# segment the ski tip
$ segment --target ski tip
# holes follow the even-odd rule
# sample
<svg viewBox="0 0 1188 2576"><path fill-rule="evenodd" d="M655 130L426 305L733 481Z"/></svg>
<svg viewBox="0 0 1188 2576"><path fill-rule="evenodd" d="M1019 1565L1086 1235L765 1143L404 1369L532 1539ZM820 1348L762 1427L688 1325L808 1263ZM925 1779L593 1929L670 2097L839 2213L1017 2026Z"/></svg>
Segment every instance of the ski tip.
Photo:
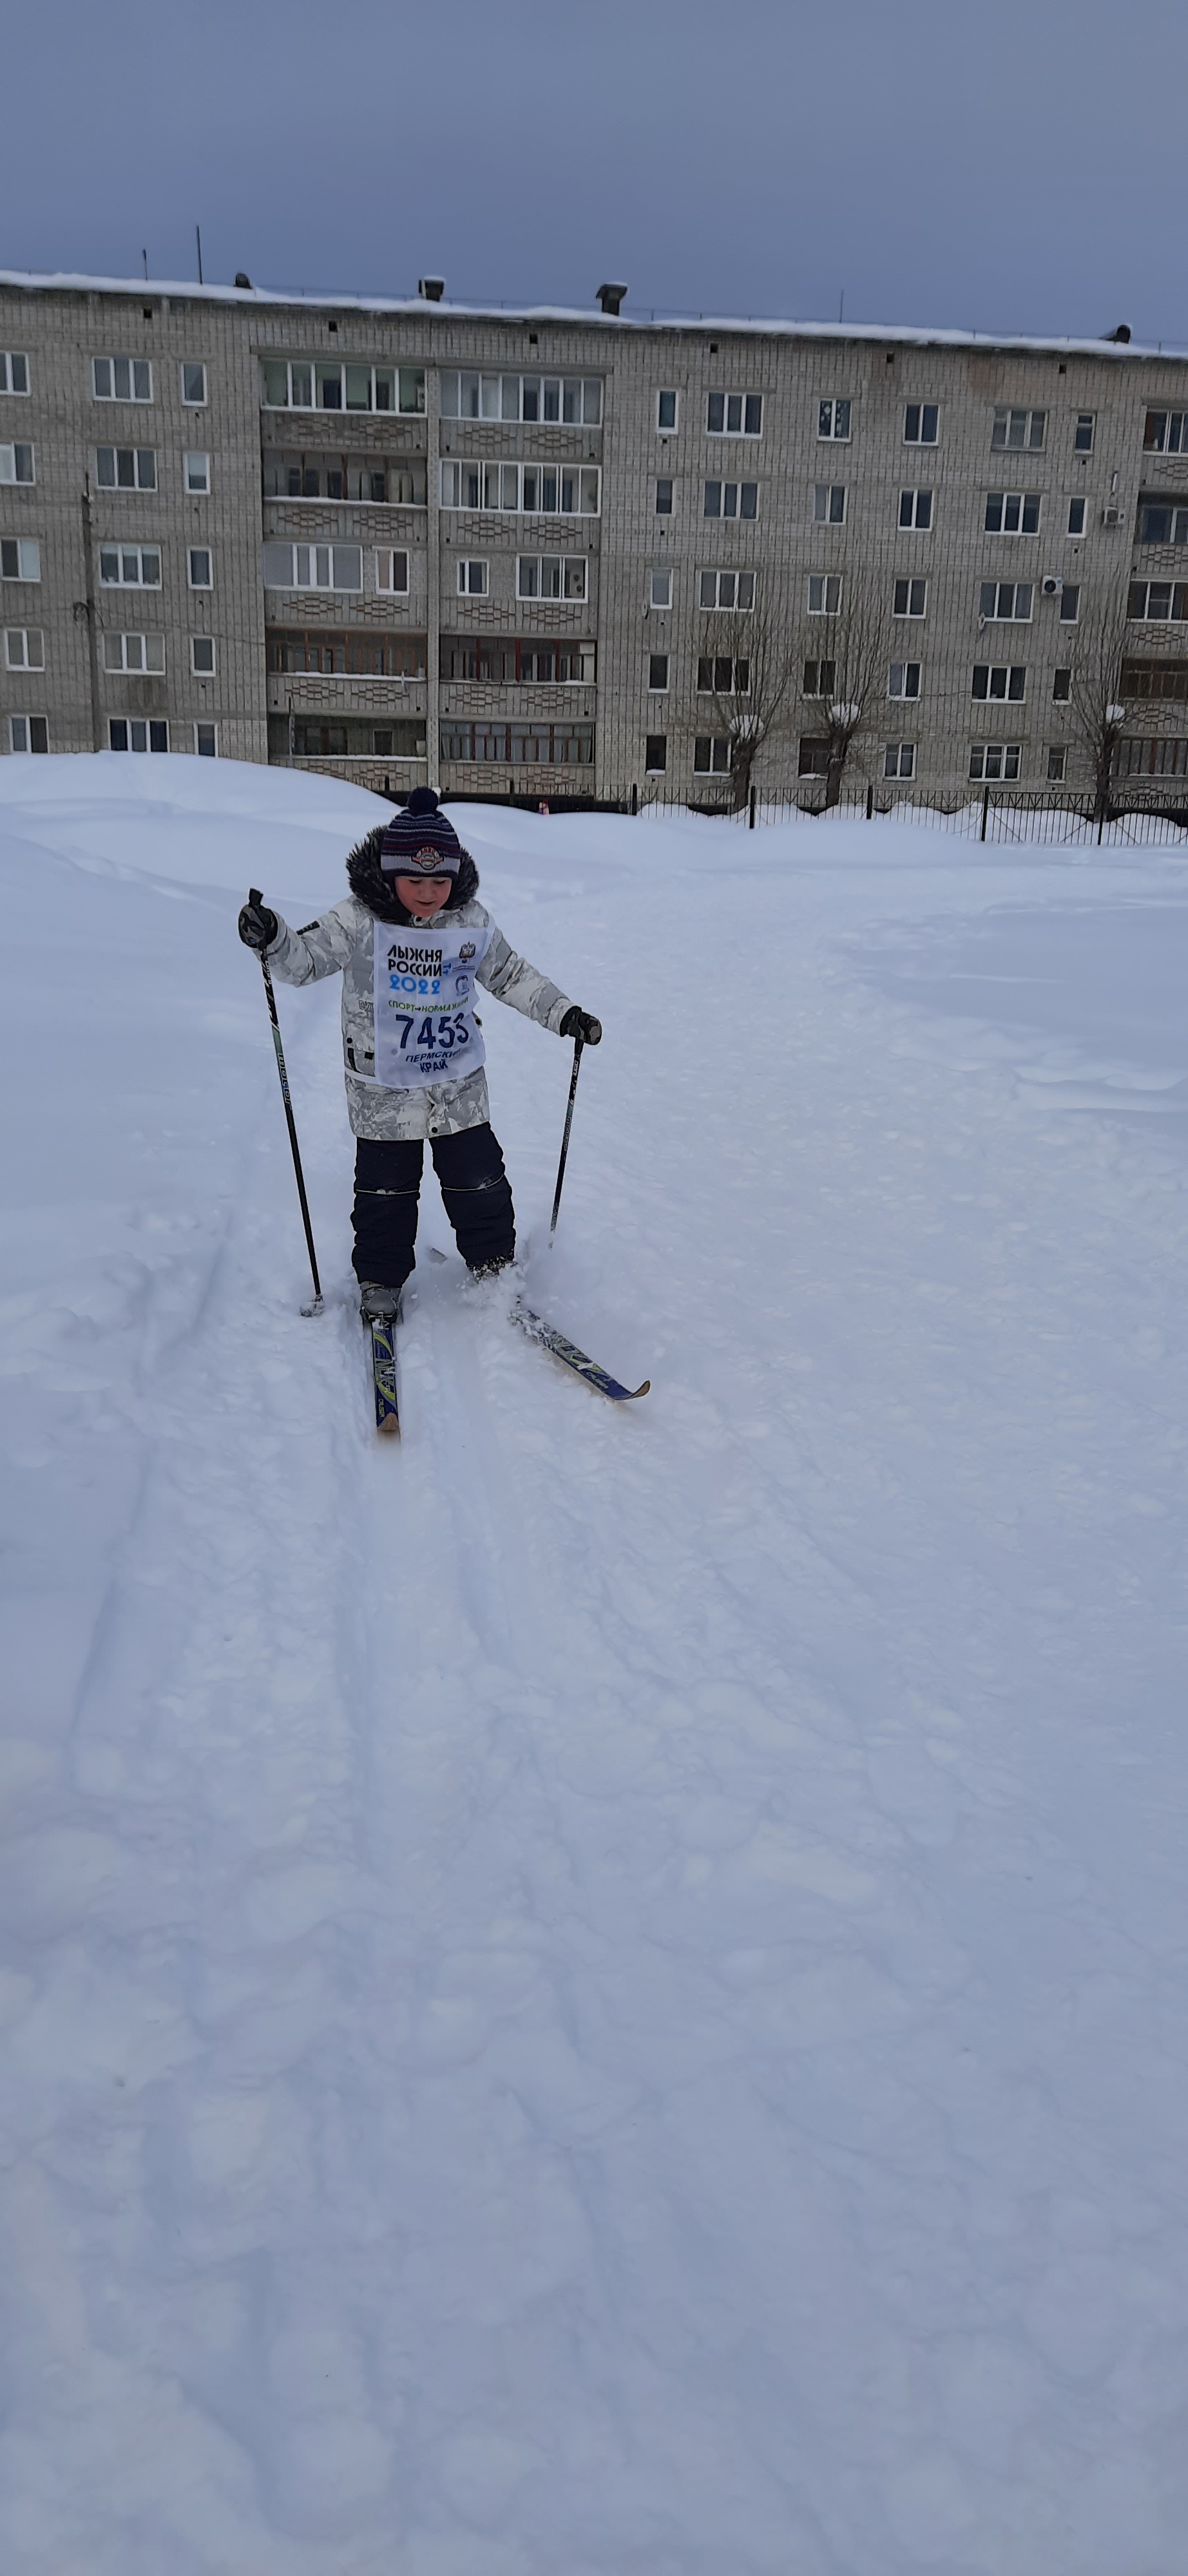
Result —
<svg viewBox="0 0 1188 2576"><path fill-rule="evenodd" d="M633 1400L644 1396L651 1390L651 1380L645 1380L636 1390L628 1390L629 1397Z"/></svg>
<svg viewBox="0 0 1188 2576"><path fill-rule="evenodd" d="M398 1416L394 1413L388 1413L383 1420L377 1424L377 1432L380 1437L400 1438L400 1425Z"/></svg>

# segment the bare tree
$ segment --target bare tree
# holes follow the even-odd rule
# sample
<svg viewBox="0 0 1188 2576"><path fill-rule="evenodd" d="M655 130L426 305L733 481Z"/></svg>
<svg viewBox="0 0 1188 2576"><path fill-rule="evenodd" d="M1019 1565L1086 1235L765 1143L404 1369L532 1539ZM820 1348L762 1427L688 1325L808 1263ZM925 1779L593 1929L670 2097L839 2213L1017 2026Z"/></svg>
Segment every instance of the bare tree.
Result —
<svg viewBox="0 0 1188 2576"><path fill-rule="evenodd" d="M797 666L798 638L785 604L777 596L737 612L718 610L702 613L697 636L696 690L691 719L696 735L712 742L711 759L719 764L709 774L721 778L727 810L741 811L748 805L758 756L766 743L784 727Z"/></svg>
<svg viewBox="0 0 1188 2576"><path fill-rule="evenodd" d="M876 575L865 568L850 568L830 577L823 591L824 600L836 599L836 608L806 616L803 629L805 694L820 700L816 739L825 747L826 808L840 802L844 775L856 740L867 728L874 702L882 696L885 670L887 599Z"/></svg>
<svg viewBox="0 0 1188 2576"><path fill-rule="evenodd" d="M1125 599L1116 597L1096 604L1081 622L1075 634L1070 693L1074 722L1093 777L1094 821L1099 821L1110 812L1118 747L1127 717L1122 695L1122 669L1129 638Z"/></svg>

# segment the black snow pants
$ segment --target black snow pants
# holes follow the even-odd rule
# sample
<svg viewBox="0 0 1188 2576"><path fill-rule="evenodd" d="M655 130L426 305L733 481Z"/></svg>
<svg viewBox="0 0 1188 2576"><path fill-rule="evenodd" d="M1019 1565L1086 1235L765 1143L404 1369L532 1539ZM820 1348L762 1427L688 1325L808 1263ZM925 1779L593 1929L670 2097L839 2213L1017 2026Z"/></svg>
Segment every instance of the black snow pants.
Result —
<svg viewBox="0 0 1188 2576"><path fill-rule="evenodd" d="M413 1271L423 1153L422 1141L361 1139L357 1139L353 1263L357 1278L398 1289ZM488 1123L431 1140L431 1149L445 1207L464 1261L474 1273L501 1269L513 1259L515 1247L514 1208L499 1143Z"/></svg>

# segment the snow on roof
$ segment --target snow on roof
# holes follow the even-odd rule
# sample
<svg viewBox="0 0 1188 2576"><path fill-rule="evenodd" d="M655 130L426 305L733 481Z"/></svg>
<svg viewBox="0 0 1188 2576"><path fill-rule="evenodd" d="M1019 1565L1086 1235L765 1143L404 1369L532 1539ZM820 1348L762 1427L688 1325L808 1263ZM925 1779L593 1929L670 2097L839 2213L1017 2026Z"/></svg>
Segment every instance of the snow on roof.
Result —
<svg viewBox="0 0 1188 2576"><path fill-rule="evenodd" d="M725 334L826 342L893 343L907 347L947 347L1184 363L1188 349L1108 339L1029 335L883 323L831 323L775 318L657 313L611 317L598 310L522 304L488 305L372 295L311 293L301 290L198 284L192 281L90 276L82 273L39 273L0 269L0 286L33 293L54 292L111 295L136 299L146 295L245 306L372 314L429 321L542 324L621 332L625 330Z"/></svg>

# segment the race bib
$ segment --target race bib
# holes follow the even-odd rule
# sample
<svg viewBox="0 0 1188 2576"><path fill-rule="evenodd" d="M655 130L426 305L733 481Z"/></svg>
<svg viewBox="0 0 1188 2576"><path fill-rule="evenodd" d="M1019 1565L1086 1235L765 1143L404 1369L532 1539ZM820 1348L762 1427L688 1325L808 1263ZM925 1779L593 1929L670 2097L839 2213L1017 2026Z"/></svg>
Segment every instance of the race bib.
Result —
<svg viewBox="0 0 1188 2576"><path fill-rule="evenodd" d="M444 917L432 925L404 927L374 921L375 1079L386 1088L413 1088L465 1077L483 1063L486 1049L474 1016L475 974L493 936L490 927L467 926Z"/></svg>

